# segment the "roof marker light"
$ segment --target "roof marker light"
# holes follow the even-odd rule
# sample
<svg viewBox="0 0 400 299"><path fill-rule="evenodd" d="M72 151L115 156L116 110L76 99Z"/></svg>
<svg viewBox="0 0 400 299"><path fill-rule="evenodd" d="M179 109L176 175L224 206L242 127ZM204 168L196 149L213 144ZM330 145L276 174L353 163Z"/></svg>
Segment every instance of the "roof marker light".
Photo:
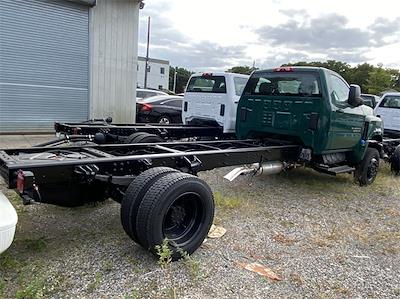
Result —
<svg viewBox="0 0 400 299"><path fill-rule="evenodd" d="M272 71L277 72L292 72L294 71L293 67L279 67L277 68L276 68Z"/></svg>

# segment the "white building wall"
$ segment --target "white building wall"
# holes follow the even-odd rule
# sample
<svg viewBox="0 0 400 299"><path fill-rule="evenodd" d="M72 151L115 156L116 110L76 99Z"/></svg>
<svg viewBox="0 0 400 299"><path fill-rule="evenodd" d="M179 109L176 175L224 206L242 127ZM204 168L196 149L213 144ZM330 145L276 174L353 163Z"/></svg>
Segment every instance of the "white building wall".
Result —
<svg viewBox="0 0 400 299"><path fill-rule="evenodd" d="M147 83L147 88L158 89L169 89L169 62L161 60L155 59L150 58L148 64L150 66L150 70L148 74ZM137 70L138 72L137 76L138 78L137 82L137 86L144 89L145 67L145 61L143 57L139 57L138 62L138 66ZM164 74L161 74L161 68L164 68Z"/></svg>
<svg viewBox="0 0 400 299"><path fill-rule="evenodd" d="M115 122L122 123L131 123L135 121L135 109L137 70L138 21L139 15L139 2L136 0L98 0L97 5L90 10L89 21L90 55L90 118L103 118L111 116Z"/></svg>

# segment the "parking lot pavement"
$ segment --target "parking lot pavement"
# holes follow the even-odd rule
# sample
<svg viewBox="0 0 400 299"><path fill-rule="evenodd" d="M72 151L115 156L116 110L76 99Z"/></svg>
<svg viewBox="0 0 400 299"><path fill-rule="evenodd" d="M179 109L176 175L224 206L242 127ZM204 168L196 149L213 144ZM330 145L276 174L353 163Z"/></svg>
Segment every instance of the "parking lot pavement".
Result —
<svg viewBox="0 0 400 299"><path fill-rule="evenodd" d="M52 139L55 138L55 135L47 134L45 135L0 135L0 149L17 148L29 147Z"/></svg>
<svg viewBox="0 0 400 299"><path fill-rule="evenodd" d="M198 174L213 188L216 205L215 224L224 227L227 231L223 238L207 240L191 257L175 263L160 265L157 259L130 240L124 233L120 225L119 204L112 201L72 209L40 204L23 206L14 191L7 190L4 182L0 181L0 190L6 193L18 211L19 217L15 242L0 258L0 298L237 298L399 298L400 291L400 178L392 176L388 165L383 165L375 184L366 188L355 185L351 174L332 177L304 169L297 169L271 177L241 177L232 183L222 179L228 170L223 168ZM263 265L280 277L281 281L274 281L242 268L242 265L255 262ZM26 144L36 143L29 140Z"/></svg>

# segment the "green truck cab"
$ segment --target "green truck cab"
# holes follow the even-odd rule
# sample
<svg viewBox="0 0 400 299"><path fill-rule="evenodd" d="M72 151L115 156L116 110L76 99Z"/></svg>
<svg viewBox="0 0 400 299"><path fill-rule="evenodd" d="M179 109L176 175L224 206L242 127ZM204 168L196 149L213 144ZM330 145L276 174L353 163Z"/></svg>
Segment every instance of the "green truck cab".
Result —
<svg viewBox="0 0 400 299"><path fill-rule="evenodd" d="M269 138L292 141L301 145L300 159L316 170L332 174L354 171L356 178L362 186L372 183L375 178L379 165L379 158L384 155L382 148L383 132L383 125L381 119L374 116L373 109L362 103L360 86L350 85L338 74L328 69L316 67L282 67L280 68L257 71L253 72L245 88L238 104L236 127L236 134L239 139L254 138Z"/></svg>

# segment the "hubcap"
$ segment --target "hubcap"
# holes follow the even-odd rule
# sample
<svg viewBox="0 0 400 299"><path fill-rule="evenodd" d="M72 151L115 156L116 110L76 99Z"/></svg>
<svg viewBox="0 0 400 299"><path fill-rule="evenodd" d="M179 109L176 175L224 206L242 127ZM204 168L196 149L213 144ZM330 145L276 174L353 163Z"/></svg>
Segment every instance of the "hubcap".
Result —
<svg viewBox="0 0 400 299"><path fill-rule="evenodd" d="M370 164L368 168L367 174L369 182L370 181L372 181L375 177L377 174L379 166L379 163L377 159L376 158L372 158L370 162Z"/></svg>
<svg viewBox="0 0 400 299"><path fill-rule="evenodd" d="M162 228L164 236L172 243L179 247L183 246L193 238L201 227L203 215L204 213L200 197L197 193L193 193L189 192L181 195L175 199L168 209L164 217Z"/></svg>
<svg viewBox="0 0 400 299"><path fill-rule="evenodd" d="M164 117L162 117L159 121L160 124L170 124L170 120L168 118Z"/></svg>

